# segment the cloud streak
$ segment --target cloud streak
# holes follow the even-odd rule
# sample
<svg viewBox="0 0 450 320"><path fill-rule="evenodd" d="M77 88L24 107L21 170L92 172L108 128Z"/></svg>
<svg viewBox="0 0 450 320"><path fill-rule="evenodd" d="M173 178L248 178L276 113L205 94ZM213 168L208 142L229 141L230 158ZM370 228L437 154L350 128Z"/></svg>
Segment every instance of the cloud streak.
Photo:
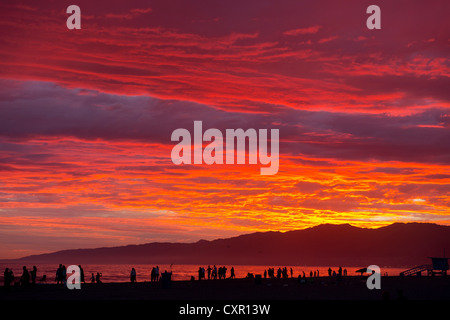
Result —
<svg viewBox="0 0 450 320"><path fill-rule="evenodd" d="M449 224L450 182L450 113L448 44L450 37L446 1L392 3L384 0L379 3L383 13L382 29L373 33L365 28L365 4L355 0L343 5L334 1L301 2L217 1L175 2L153 1L150 8L146 1L134 0L108 7L106 1L92 2L80 0L84 28L75 32L67 30L65 7L46 1L1 2L0 10L0 237L6 245L0 257L11 257L29 253L83 246L141 243L155 240L186 241L260 231L302 228L320 223L350 223L372 228L398 221L428 221ZM280 129L280 170L276 176L259 176L259 166L237 165L208 165L175 166L170 159L172 131L178 128L192 129L195 120L201 120L205 128ZM30 242L22 242L21 236L25 230L30 234Z"/></svg>

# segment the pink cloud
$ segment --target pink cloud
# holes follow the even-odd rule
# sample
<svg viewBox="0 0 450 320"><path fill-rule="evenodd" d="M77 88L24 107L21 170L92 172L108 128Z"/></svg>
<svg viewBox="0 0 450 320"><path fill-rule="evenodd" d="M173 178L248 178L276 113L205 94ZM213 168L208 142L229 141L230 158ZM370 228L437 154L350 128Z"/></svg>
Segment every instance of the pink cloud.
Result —
<svg viewBox="0 0 450 320"><path fill-rule="evenodd" d="M152 9L150 8L132 8L134 9L130 9L128 12L122 13L117 13L119 14L113 13L107 13L104 15L106 18L115 19L132 19L140 15L148 13L152 11Z"/></svg>
<svg viewBox="0 0 450 320"><path fill-rule="evenodd" d="M321 27L316 25L317 26L314 26L303 28L294 29L283 32L284 35L292 36L308 34L314 34L318 32Z"/></svg>

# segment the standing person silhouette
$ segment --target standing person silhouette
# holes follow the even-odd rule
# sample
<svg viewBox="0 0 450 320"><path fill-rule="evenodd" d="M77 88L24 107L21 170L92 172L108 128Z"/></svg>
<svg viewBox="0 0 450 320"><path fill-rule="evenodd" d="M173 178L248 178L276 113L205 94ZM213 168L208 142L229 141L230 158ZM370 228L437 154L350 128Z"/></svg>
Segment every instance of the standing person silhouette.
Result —
<svg viewBox="0 0 450 320"><path fill-rule="evenodd" d="M4 286L7 290L8 289L10 288L10 285L13 281L14 280L13 271L8 268L6 268L4 272Z"/></svg>
<svg viewBox="0 0 450 320"><path fill-rule="evenodd" d="M35 266L33 266L33 268L31 272L30 271L31 275L31 281L32 285L35 285L36 281L37 271L37 267Z"/></svg>
<svg viewBox="0 0 450 320"><path fill-rule="evenodd" d="M159 267L158 265L155 269L155 279L156 277L155 281L158 281L159 279Z"/></svg>
<svg viewBox="0 0 450 320"><path fill-rule="evenodd" d="M100 279L100 278L102 275L102 273L97 272L97 274L95 278L96 283L102 283Z"/></svg>
<svg viewBox="0 0 450 320"><path fill-rule="evenodd" d="M155 281L155 267L152 267L151 276L151 282Z"/></svg>
<svg viewBox="0 0 450 320"><path fill-rule="evenodd" d="M20 281L22 286L28 286L30 281L30 275L26 267L27 266L23 266L23 272Z"/></svg>
<svg viewBox="0 0 450 320"><path fill-rule="evenodd" d="M62 276L62 282L65 286L66 284L66 268L64 264L62 267L61 278Z"/></svg>
<svg viewBox="0 0 450 320"><path fill-rule="evenodd" d="M133 267L130 274L130 279L131 283L135 283L136 281L136 272L134 267Z"/></svg>
<svg viewBox="0 0 450 320"><path fill-rule="evenodd" d="M217 279L217 273L218 273L216 265L214 265L213 270L213 278L214 280Z"/></svg>
<svg viewBox="0 0 450 320"><path fill-rule="evenodd" d="M211 273L212 269L210 265L208 265L207 271L208 275L208 279L209 281L211 277Z"/></svg>
<svg viewBox="0 0 450 320"><path fill-rule="evenodd" d="M9 268L5 268L4 275L4 286L5 288L9 288L10 283L9 276Z"/></svg>
<svg viewBox="0 0 450 320"><path fill-rule="evenodd" d="M62 264L59 264L59 266L56 272L56 277L55 279L57 284L63 283L62 282Z"/></svg>

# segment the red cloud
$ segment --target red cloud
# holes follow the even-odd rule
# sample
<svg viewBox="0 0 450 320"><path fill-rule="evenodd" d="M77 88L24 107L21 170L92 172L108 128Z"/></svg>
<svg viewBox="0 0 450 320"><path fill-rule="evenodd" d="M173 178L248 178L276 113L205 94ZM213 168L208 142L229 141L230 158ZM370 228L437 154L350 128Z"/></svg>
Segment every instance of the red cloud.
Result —
<svg viewBox="0 0 450 320"><path fill-rule="evenodd" d="M314 34L318 32L321 27L316 25L316 26L307 27L303 28L294 29L287 31L283 32L284 35L292 36L308 34Z"/></svg>
<svg viewBox="0 0 450 320"><path fill-rule="evenodd" d="M448 224L450 171L449 136L449 83L448 44L449 32L444 0L431 2L411 1L400 7L389 1L381 1L383 29L372 32L365 27L365 4L356 0L345 6L335 1L306 2L216 1L206 0L179 2L176 11L170 1L153 1L150 8L145 0L122 1L111 8L109 1L78 0L82 13L82 29L72 32L65 27L67 15L63 6L53 2L28 0L17 6L4 1L0 5L0 139L0 228L7 228L14 239L7 245L10 250L29 250L30 243L23 244L23 230L33 233L32 241L50 249L52 233L65 245L76 236L79 245L134 243L161 239L184 240L206 235L216 237L252 231L285 230L326 222L337 223L350 222L364 226L377 226L397 221L435 221ZM174 166L170 159L170 133L177 128L191 128L194 120L202 120L205 126L217 128L280 128L280 171L274 177L260 177L259 168L246 166ZM75 219L79 230L76 234L71 224Z"/></svg>

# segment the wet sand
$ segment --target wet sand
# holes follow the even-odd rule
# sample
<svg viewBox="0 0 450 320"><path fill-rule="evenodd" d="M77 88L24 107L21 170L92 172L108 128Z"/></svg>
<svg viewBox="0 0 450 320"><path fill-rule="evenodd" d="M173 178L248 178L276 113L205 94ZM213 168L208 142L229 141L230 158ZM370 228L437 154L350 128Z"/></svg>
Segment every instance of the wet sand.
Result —
<svg viewBox="0 0 450 320"><path fill-rule="evenodd" d="M161 282L121 283L81 284L81 290L70 290L61 285L51 284L38 284L27 287L13 286L7 290L3 286L0 290L0 301L47 300L112 300L116 301L123 300L182 301L219 301L223 300L238 301L273 301L352 300L396 300L400 299L413 300L450 300L450 276L422 277L382 277L380 290L369 290L366 286L366 277L350 276L338 281L334 278L323 277L317 278L307 278L307 283L300 283L296 278L284 279L262 279L260 285L252 279L238 279L190 281L172 281L169 288L163 288Z"/></svg>

